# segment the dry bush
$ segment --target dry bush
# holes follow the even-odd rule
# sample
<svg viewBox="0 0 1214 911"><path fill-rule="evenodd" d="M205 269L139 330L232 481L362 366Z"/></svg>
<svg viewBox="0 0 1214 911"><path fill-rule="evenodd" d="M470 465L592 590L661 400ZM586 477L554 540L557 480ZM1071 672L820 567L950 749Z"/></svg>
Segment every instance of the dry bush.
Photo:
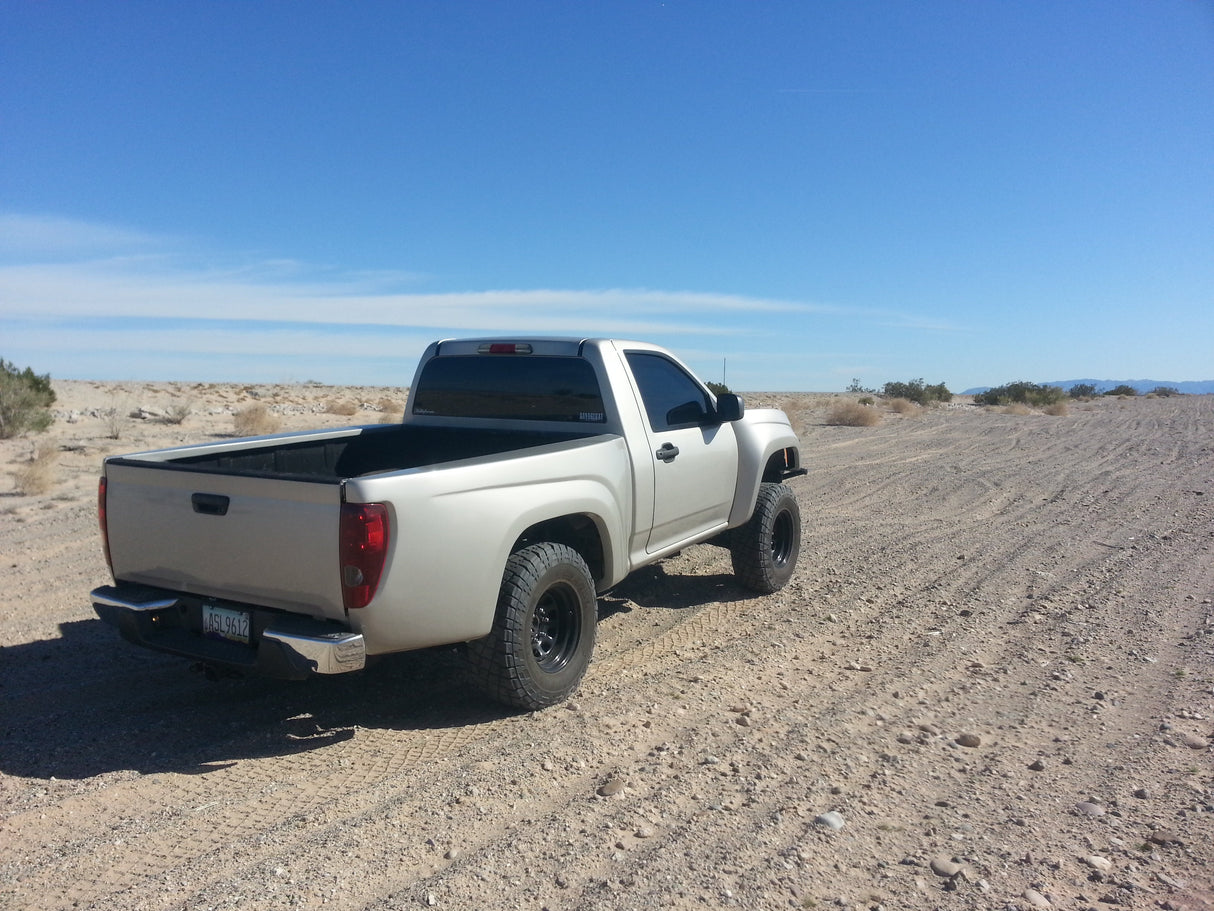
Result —
<svg viewBox="0 0 1214 911"><path fill-rule="evenodd" d="M344 399L340 400L329 400L325 405L325 413L340 416L352 416L358 413L359 409L358 404L349 400Z"/></svg>
<svg viewBox="0 0 1214 911"><path fill-rule="evenodd" d="M1059 402L1047 406L1043 409L1043 413L1050 416L1065 416L1069 414L1068 406L1066 402Z"/></svg>
<svg viewBox="0 0 1214 911"><path fill-rule="evenodd" d="M117 440L121 438L128 427L131 419L129 407L123 406L106 409L101 414L107 438L113 440Z"/></svg>
<svg viewBox="0 0 1214 911"><path fill-rule="evenodd" d="M912 417L921 415L923 410L920 406L905 398L898 397L891 400L888 404L892 411L898 414Z"/></svg>
<svg viewBox="0 0 1214 911"><path fill-rule="evenodd" d="M1024 416L1032 414L1032 410L1027 405L1020 403L1014 403L1007 406L1002 409L1003 413L1020 416Z"/></svg>
<svg viewBox="0 0 1214 911"><path fill-rule="evenodd" d="M240 436L256 436L270 434L278 431L281 425L279 419L271 413L264 403L256 402L237 411L234 415L234 426L236 434Z"/></svg>
<svg viewBox="0 0 1214 911"><path fill-rule="evenodd" d="M842 401L833 406L826 417L826 424L834 426L845 426L866 427L873 426L880 422L881 418L880 412L874 407L866 406L853 401Z"/></svg>
<svg viewBox="0 0 1214 911"><path fill-rule="evenodd" d="M796 398L786 398L779 404L779 408L783 411L788 418L795 434L799 437L804 436L806 431L806 416L803 407L803 401Z"/></svg>
<svg viewBox="0 0 1214 911"><path fill-rule="evenodd" d="M192 403L187 402L170 405L167 410L164 419L165 423L176 425L181 425L192 412Z"/></svg>
<svg viewBox="0 0 1214 911"><path fill-rule="evenodd" d="M20 464L13 474L15 489L22 495L36 495L48 493L58 481L57 465L59 457L59 449L57 445L48 441L42 441L28 460Z"/></svg>

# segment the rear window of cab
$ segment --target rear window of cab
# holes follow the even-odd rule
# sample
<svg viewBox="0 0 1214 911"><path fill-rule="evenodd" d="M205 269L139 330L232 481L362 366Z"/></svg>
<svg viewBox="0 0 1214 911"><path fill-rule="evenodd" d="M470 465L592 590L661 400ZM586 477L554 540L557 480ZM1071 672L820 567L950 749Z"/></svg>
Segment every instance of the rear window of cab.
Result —
<svg viewBox="0 0 1214 911"><path fill-rule="evenodd" d="M591 364L583 358L524 355L443 355L432 359L424 367L411 398L411 412L418 416L430 416L554 421L573 423L605 423L604 405L597 377Z"/></svg>

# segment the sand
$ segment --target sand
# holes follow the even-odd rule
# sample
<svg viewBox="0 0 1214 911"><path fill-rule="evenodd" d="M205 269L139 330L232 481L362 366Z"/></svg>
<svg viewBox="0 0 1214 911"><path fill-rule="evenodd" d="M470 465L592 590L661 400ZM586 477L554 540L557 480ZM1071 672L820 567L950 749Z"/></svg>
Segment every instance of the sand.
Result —
<svg viewBox="0 0 1214 911"><path fill-rule="evenodd" d="M827 426L828 396L747 396L748 403L786 406L799 428L809 475L793 480L804 522L800 566L787 589L756 598L733 583L727 553L705 544L639 573L602 598L596 660L571 702L536 714L514 714L480 698L452 649L393 657L352 676L291 683L252 679L207 680L182 660L133 648L93 616L87 592L108 581L95 520L95 484L102 456L232 435L235 411L260 401L289 429L378 422L405 401L403 389L57 382L56 424L38 439L0 440L0 909L453 909L812 908L1214 908L1214 396L1108 399L1072 405L1066 416L1004 414L963 403L905 416L887 412L875 428ZM14 477L42 440L58 459L44 492L20 493Z"/></svg>

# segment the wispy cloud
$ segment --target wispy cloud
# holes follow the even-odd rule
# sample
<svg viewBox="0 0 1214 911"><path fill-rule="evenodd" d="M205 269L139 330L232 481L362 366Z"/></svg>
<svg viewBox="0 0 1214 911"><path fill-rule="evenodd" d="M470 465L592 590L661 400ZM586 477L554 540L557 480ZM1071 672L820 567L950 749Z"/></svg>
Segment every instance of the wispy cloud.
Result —
<svg viewBox="0 0 1214 911"><path fill-rule="evenodd" d="M408 271L345 271L286 258L237 258L229 253L200 253L184 240L61 218L0 214L0 326L8 357L23 357L60 376L160 378L217 374L249 376L251 369L341 381L373 361L391 364L391 382L400 382L400 358L416 357L434 337L514 332L541 335L596 335L655 340L707 365L719 364L722 351L751 350L752 356L737 355L738 366L753 360L756 372L775 367L773 357L788 350L786 337L823 321L898 325L931 331L950 328L907 314L751 296L685 290L532 288L427 291L436 280Z"/></svg>
<svg viewBox="0 0 1214 911"><path fill-rule="evenodd" d="M187 317L271 322L425 327L470 330L513 327L521 331L582 331L589 324L611 331L679 331L712 334L739 329L722 325L721 317L763 313L772 315L831 312L833 308L733 295L640 289L502 289L433 293L405 293L373 287L399 283L399 276L363 273L303 278L304 268L285 270L277 263L220 271L178 268L161 258L119 256L71 263L0 265L0 297L8 317L117 318L168 319Z"/></svg>
<svg viewBox="0 0 1214 911"><path fill-rule="evenodd" d="M146 250L164 247L171 240L127 227L72 219L56 216L0 212L0 258L23 257L41 260L111 255L116 252L129 253L136 250Z"/></svg>

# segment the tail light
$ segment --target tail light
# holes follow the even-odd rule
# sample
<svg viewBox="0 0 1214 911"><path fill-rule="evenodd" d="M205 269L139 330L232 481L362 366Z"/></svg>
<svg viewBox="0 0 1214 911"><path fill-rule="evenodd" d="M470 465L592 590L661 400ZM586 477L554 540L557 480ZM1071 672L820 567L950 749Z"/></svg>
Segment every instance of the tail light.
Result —
<svg viewBox="0 0 1214 911"><path fill-rule="evenodd" d="M346 610L365 607L375 595L387 556L389 541L388 509L385 504L362 504L344 503L341 512L339 546L343 599Z"/></svg>
<svg viewBox="0 0 1214 911"><path fill-rule="evenodd" d="M531 354L533 350L531 345L527 343L485 343L478 346L478 354Z"/></svg>
<svg viewBox="0 0 1214 911"><path fill-rule="evenodd" d="M99 479L98 492L98 518L103 548L104 556L112 578L113 576L113 568L108 535L107 512L106 505L107 479L103 476Z"/></svg>

